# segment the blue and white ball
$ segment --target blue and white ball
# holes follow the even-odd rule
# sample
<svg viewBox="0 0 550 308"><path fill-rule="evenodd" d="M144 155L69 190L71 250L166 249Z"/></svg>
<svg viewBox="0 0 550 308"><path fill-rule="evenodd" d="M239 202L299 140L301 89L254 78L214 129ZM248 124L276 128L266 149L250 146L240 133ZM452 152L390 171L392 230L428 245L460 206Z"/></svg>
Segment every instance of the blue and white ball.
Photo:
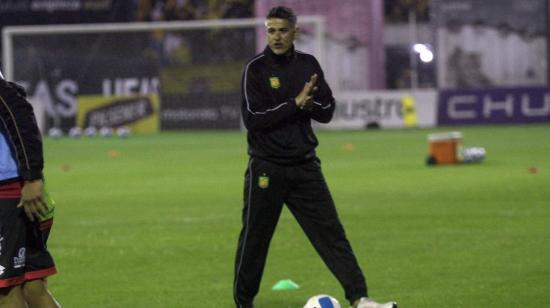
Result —
<svg viewBox="0 0 550 308"><path fill-rule="evenodd" d="M97 129L95 127L91 126L90 126L84 129L84 135L87 137L95 137L97 134Z"/></svg>
<svg viewBox="0 0 550 308"><path fill-rule="evenodd" d="M480 162L485 159L486 154L486 152L485 148L481 147L469 147L471 148L467 148L463 149L463 161L467 163L473 163Z"/></svg>
<svg viewBox="0 0 550 308"><path fill-rule="evenodd" d="M101 127L99 131L99 135L102 137L111 137L113 134L113 129L110 127Z"/></svg>
<svg viewBox="0 0 550 308"><path fill-rule="evenodd" d="M309 298L304 307L305 308L341 308L340 304L339 303L336 299L331 296L323 294L319 295L316 295L310 298Z"/></svg>
<svg viewBox="0 0 550 308"><path fill-rule="evenodd" d="M63 136L63 132L60 128L54 127L53 127L48 130L48 137L52 138L53 139L57 139L62 137Z"/></svg>
<svg viewBox="0 0 550 308"><path fill-rule="evenodd" d="M118 137L123 138L125 138L129 136L130 134L130 128L127 126L121 126L116 129L116 133Z"/></svg>
<svg viewBox="0 0 550 308"><path fill-rule="evenodd" d="M81 128L74 126L76 127L72 127L69 131L69 136L72 138L77 138L81 137L82 133L83 133Z"/></svg>

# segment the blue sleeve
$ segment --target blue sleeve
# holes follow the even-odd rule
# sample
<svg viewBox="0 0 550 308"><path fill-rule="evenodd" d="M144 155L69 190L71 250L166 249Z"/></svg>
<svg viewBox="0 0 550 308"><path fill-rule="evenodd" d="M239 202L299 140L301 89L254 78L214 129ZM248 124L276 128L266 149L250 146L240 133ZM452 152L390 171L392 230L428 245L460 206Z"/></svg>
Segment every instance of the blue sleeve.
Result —
<svg viewBox="0 0 550 308"><path fill-rule="evenodd" d="M19 169L19 174L23 180L32 180L42 178L43 158L42 139L37 125L32 106L26 99L26 94L23 88L11 82L0 79L0 123L5 133L6 140L10 146Z"/></svg>

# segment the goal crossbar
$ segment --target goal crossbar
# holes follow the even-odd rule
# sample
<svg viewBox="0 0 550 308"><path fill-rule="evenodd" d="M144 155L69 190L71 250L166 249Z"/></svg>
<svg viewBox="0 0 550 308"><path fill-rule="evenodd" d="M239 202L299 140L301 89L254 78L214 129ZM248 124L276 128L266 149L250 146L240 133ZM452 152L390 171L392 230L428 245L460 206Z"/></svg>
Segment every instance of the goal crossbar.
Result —
<svg viewBox="0 0 550 308"><path fill-rule="evenodd" d="M7 80L13 80L14 76L14 71L13 38L16 36L46 35L63 34L96 33L144 32L148 31L161 30L173 31L180 30L214 29L219 28L229 29L255 26L260 26L264 24L266 18L242 18L240 19L200 20L192 21L149 22L115 23L81 24L46 25L12 26L4 27L2 33L3 69L4 74ZM325 20L323 16L301 16L299 20L299 24L311 24L314 28L314 34L317 39L314 52L320 63L324 64L324 54L323 50L325 27Z"/></svg>

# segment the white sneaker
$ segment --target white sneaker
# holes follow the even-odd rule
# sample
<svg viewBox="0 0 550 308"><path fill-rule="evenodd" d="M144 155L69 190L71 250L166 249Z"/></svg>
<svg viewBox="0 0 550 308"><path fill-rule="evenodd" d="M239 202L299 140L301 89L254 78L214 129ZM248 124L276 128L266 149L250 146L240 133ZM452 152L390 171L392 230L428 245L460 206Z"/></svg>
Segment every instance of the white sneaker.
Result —
<svg viewBox="0 0 550 308"><path fill-rule="evenodd" d="M353 304L353 308L397 308L397 304L396 302L378 303L373 300L366 297L362 297Z"/></svg>

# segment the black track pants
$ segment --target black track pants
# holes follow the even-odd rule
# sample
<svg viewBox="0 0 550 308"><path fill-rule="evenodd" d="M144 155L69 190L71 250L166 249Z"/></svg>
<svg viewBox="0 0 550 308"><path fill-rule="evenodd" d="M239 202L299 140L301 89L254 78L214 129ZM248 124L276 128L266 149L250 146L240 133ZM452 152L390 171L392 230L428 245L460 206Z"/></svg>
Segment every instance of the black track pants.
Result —
<svg viewBox="0 0 550 308"><path fill-rule="evenodd" d="M243 225L239 239L235 264L234 297L237 307L241 308L252 302L258 292L270 242L282 210L282 205L286 204L325 263L343 286L346 297L350 302L368 294L364 277L351 248L337 214L335 206L323 176L318 160L312 160L301 165L283 166L256 158L251 158L245 175L244 192L244 206L242 215Z"/></svg>

